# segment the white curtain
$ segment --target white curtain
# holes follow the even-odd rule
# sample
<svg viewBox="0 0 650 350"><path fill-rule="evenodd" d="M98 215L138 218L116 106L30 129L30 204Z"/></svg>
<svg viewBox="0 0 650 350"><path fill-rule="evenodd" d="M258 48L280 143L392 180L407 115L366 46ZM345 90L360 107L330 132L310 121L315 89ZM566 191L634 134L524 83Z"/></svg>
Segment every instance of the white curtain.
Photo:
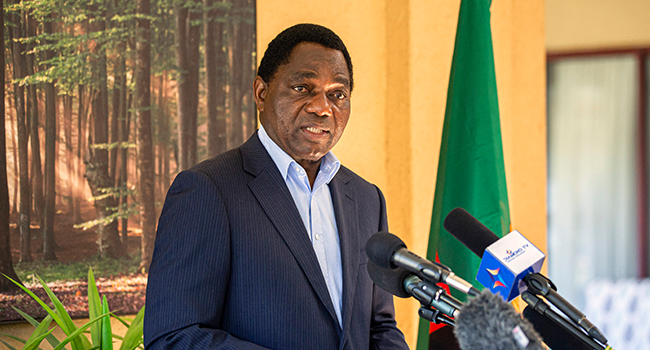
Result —
<svg viewBox="0 0 650 350"><path fill-rule="evenodd" d="M637 93L637 59L630 55L563 59L549 64L548 99L548 258L549 276L557 286L559 293L579 308L583 308L585 288L590 281L636 277L638 268L637 236L636 135Z"/></svg>

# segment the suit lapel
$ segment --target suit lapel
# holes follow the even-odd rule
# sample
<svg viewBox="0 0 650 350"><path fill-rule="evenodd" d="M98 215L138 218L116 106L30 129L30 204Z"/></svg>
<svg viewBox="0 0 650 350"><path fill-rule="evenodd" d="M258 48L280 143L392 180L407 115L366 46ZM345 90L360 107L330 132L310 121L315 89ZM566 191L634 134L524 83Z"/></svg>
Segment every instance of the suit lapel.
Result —
<svg viewBox="0 0 650 350"><path fill-rule="evenodd" d="M348 335L352 313L352 308L358 279L360 243L358 237L358 222L357 205L354 191L348 184L351 179L344 168L341 168L337 174L332 180L329 185L333 203L340 242L343 274L343 310L342 314L343 326L343 335L340 344L344 344Z"/></svg>
<svg viewBox="0 0 650 350"><path fill-rule="evenodd" d="M244 166L244 170L256 176L248 185L252 192L271 221L291 251L310 283L312 287L336 323L338 323L334 307L315 253L295 203L277 167L255 134L241 147Z"/></svg>

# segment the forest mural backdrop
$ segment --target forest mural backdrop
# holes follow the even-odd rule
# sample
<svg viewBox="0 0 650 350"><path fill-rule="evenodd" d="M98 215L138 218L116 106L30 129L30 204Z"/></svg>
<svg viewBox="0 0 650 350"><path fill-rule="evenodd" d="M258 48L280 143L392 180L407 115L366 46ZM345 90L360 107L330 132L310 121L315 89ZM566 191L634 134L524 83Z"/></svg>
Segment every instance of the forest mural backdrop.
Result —
<svg viewBox="0 0 650 350"><path fill-rule="evenodd" d="M112 309L134 314L143 304L147 270L151 259L156 226L166 191L178 172L243 143L256 130L256 111L252 95L252 84L256 68L255 0L214 0L192 1L170 0L4 0L3 33L4 120L0 145L6 152L0 154L0 272L39 292L34 275L42 277L66 305L77 316L88 315L83 302L86 295L85 277L90 265L97 276L100 293L108 294ZM22 319L11 307L16 306L30 313L29 298L17 291L15 285L0 275L0 322Z"/></svg>

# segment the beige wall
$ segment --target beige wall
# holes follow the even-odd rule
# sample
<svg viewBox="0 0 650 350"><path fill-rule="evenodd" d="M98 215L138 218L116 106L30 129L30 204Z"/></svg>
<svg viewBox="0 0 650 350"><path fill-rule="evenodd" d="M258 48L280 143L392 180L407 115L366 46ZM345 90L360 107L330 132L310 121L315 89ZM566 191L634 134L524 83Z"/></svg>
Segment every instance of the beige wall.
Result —
<svg viewBox="0 0 650 350"><path fill-rule="evenodd" d="M350 50L355 70L355 90L352 95L352 115L344 136L334 151L344 164L381 188L386 196L391 231L399 235L414 252L425 256L426 250L448 81L460 0L363 0L331 1L257 0L258 58L262 55L269 41L281 30L295 23L308 22L325 25L339 34ZM546 251L546 153L544 0L494 0L492 7L492 25L508 187L513 227L521 231L539 247ZM417 302L400 298L396 303L399 327L405 332L410 346L414 349L417 330Z"/></svg>
<svg viewBox="0 0 650 350"><path fill-rule="evenodd" d="M650 0L546 0L546 46L549 52L582 50L587 49L602 49L643 46L650 46Z"/></svg>

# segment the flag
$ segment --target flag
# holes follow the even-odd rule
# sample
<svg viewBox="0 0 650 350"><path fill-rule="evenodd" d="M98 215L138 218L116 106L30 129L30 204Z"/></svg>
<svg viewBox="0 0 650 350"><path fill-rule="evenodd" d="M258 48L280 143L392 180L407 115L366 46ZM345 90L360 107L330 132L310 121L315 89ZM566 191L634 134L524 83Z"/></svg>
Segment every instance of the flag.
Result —
<svg viewBox="0 0 650 350"><path fill-rule="evenodd" d="M427 256L431 260L437 260L450 267L455 274L481 288L475 278L481 260L443 228L444 219L452 209L461 206L499 236L506 234L510 227L510 221L501 135L490 21L490 0L462 0L460 10L450 76L438 168ZM417 345L418 350L429 350L429 337L432 329L441 334L452 334L447 327L437 331L438 326L421 319ZM451 291L458 299L465 300L465 295Z"/></svg>

